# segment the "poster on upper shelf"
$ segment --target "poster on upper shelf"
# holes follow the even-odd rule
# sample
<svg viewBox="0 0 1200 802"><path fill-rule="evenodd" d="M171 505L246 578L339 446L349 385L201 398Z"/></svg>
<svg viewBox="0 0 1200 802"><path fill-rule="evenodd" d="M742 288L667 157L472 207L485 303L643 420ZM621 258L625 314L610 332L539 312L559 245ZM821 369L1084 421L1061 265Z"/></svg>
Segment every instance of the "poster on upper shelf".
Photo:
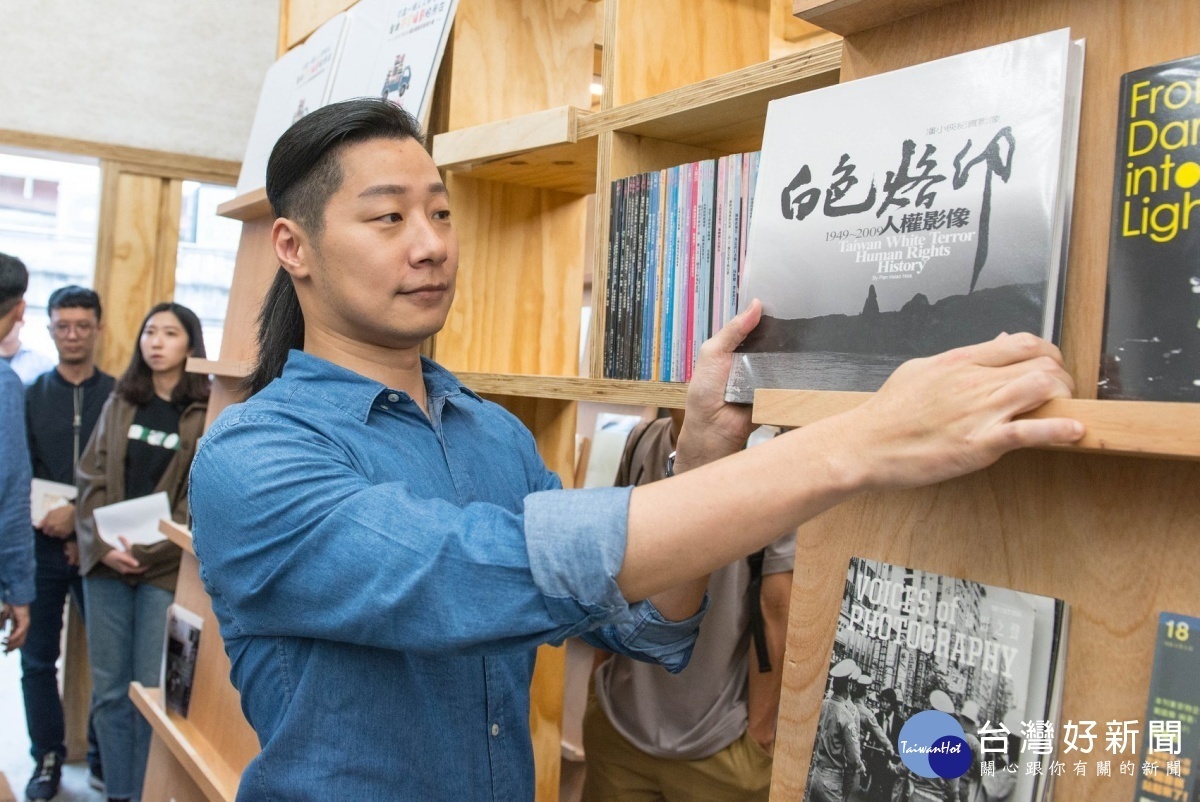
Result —
<svg viewBox="0 0 1200 802"><path fill-rule="evenodd" d="M1200 402L1200 190L1200 54L1127 73L1121 78L1103 342L1098 393L1101 399Z"/></svg>
<svg viewBox="0 0 1200 802"><path fill-rule="evenodd" d="M332 85L330 102L359 97L380 97L398 105L416 117L423 129L427 126L435 82L455 16L458 0L360 0L348 11L349 25L344 50Z"/></svg>
<svg viewBox="0 0 1200 802"><path fill-rule="evenodd" d="M1082 82L1083 45L1063 29L777 100L769 103L744 273L737 293L740 311L756 298L763 302L764 318L735 354L726 399L749 404L758 388L875 391L903 361L991 339L1003 332L1029 331L1055 341L1059 333Z"/></svg>

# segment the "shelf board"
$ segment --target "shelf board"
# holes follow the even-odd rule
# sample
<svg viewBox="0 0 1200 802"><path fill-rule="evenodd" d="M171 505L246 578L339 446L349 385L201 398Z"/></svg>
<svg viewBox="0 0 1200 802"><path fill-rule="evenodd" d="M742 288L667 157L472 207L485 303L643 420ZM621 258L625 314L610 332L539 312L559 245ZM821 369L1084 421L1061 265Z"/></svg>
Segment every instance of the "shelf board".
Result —
<svg viewBox="0 0 1200 802"><path fill-rule="evenodd" d="M245 222L269 216L272 212L270 204L267 198L265 188L261 188L236 197L219 205L216 212L220 216Z"/></svg>
<svg viewBox="0 0 1200 802"><path fill-rule="evenodd" d="M169 519L159 519L158 529L160 533L164 535L172 542L193 556L195 556L192 541L192 534L188 528Z"/></svg>
<svg viewBox="0 0 1200 802"><path fill-rule="evenodd" d="M683 144L733 152L747 147L746 142L761 141L768 104L771 100L835 84L839 79L842 50L842 42L832 42L732 72L645 99L589 115L578 122L578 135L580 139L608 131L616 131Z"/></svg>
<svg viewBox="0 0 1200 802"><path fill-rule="evenodd" d="M1086 427L1085 437L1076 445L1051 447L1055 450L1090 453L1200 460L1200 404L1061 399L1051 401L1023 418L1067 417L1081 421ZM802 426L857 407L872 397L869 393L786 390L758 390L755 396L754 423L787 426Z"/></svg>
<svg viewBox="0 0 1200 802"><path fill-rule="evenodd" d="M596 192L597 141L595 136L580 140L577 134L579 120L587 118L592 113L568 105L522 116L436 135L433 144L433 157L437 167L470 177L557 190L584 195Z"/></svg>
<svg viewBox="0 0 1200 802"><path fill-rule="evenodd" d="M940 7L956 0L793 0L793 12L795 16L824 29L840 35L846 36Z"/></svg>
<svg viewBox="0 0 1200 802"><path fill-rule="evenodd" d="M232 769L212 747L204 736L186 719L166 710L163 702L161 689L144 687L141 683L135 682L130 685L129 696L161 740L210 802L234 802L240 780L240 773Z"/></svg>
<svg viewBox="0 0 1200 802"><path fill-rule="evenodd" d="M688 385L679 383L648 382L531 375L456 372L456 376L476 393L513 396L676 408L684 408Z"/></svg>
<svg viewBox="0 0 1200 802"><path fill-rule="evenodd" d="M189 357L186 364L186 372L196 374L212 375L217 377L241 379L246 377L252 372L253 363L249 361L235 360L213 360L201 358Z"/></svg>

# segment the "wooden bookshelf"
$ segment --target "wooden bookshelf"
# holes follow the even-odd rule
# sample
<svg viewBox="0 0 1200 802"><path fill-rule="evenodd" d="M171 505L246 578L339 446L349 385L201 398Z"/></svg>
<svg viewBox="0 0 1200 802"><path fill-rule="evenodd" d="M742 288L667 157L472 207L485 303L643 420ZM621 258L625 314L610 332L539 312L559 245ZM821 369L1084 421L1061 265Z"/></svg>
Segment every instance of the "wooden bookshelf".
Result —
<svg viewBox="0 0 1200 802"><path fill-rule="evenodd" d="M1022 417L1030 419L1065 417L1080 420L1087 429L1085 436L1078 444L1053 448L1053 450L1101 455L1156 457L1175 459L1200 460L1200 404L1061 399L1053 401ZM755 423L783 426L803 426L857 407L871 398L871 393L814 391L758 390L755 397L754 418Z"/></svg>
<svg viewBox="0 0 1200 802"><path fill-rule="evenodd" d="M566 377L476 373L467 372L457 374L461 381L474 391L481 394L630 405L681 408L685 406L687 384L678 383L646 382Z"/></svg>
<svg viewBox="0 0 1200 802"><path fill-rule="evenodd" d="M793 9L796 16L823 29L845 36L938 8L956 0L794 0Z"/></svg>
<svg viewBox="0 0 1200 802"><path fill-rule="evenodd" d="M804 51L760 63L587 116L579 121L578 136L585 137L615 131L697 147L736 152L746 143L761 142L768 101L837 83L842 53L842 43L833 42Z"/></svg>
<svg viewBox="0 0 1200 802"><path fill-rule="evenodd" d="M222 378L243 378L249 375L253 368L253 363L245 360L215 360L191 357L186 361L186 371L189 373L209 375Z"/></svg>
<svg viewBox="0 0 1200 802"><path fill-rule="evenodd" d="M144 688L138 681L131 684L129 695L137 708L150 724L156 738L166 747L190 780L194 782L208 802L235 802L241 772L229 765L219 751L213 747L205 736L185 718L165 709L161 688Z"/></svg>
<svg viewBox="0 0 1200 802"><path fill-rule="evenodd" d="M586 195L595 192L596 168L596 141L594 135L578 136L579 125L591 112L567 106L436 135L433 141L433 159L440 168L474 178Z"/></svg>
<svg viewBox="0 0 1200 802"><path fill-rule="evenodd" d="M244 222L269 215L271 211L265 188L259 188L231 199L221 204L217 208L218 215Z"/></svg>

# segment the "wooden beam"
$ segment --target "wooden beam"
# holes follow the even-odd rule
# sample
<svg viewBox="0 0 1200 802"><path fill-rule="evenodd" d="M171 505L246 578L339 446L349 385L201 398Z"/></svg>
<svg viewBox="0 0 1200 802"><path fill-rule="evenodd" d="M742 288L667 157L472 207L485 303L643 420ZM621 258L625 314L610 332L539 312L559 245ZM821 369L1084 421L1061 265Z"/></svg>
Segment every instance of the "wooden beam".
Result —
<svg viewBox="0 0 1200 802"><path fill-rule="evenodd" d="M794 0L793 11L796 16L819 27L842 36L846 36L886 24L940 7L956 0Z"/></svg>
<svg viewBox="0 0 1200 802"><path fill-rule="evenodd" d="M62 153L84 156L121 163L126 170L156 175L231 184L236 182L240 169L240 162L117 145L0 128L0 144L49 153Z"/></svg>

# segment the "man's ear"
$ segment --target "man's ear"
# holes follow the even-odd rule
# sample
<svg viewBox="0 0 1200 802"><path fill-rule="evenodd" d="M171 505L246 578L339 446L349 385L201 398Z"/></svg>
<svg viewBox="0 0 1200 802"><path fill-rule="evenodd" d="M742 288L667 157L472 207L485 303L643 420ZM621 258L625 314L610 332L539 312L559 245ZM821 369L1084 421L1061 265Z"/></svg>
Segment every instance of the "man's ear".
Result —
<svg viewBox="0 0 1200 802"><path fill-rule="evenodd" d="M311 241L307 233L299 223L288 218L276 218L272 228L272 244L279 263L293 278L307 278L310 273L309 259L312 249Z"/></svg>

